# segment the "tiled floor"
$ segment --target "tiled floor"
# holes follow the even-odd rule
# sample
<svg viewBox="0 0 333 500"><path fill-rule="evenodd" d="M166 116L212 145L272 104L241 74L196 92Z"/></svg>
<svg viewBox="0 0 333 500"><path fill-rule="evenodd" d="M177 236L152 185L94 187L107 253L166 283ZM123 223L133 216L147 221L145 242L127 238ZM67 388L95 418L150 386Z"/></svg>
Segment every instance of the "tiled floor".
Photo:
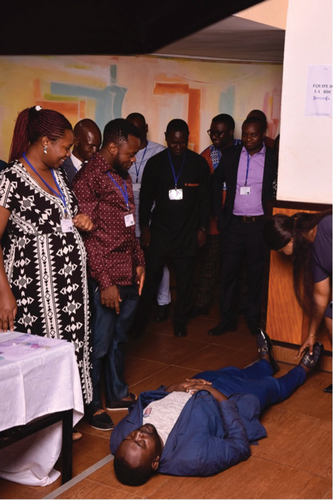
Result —
<svg viewBox="0 0 333 500"><path fill-rule="evenodd" d="M137 488L125 487L116 481L109 456L109 433L92 429L83 418L78 427L84 435L81 440L73 443L74 453L74 478L65 491L61 487L61 479L45 488L23 486L0 479L0 498L123 498L236 498L240 499L255 498L309 498L324 499L332 498L332 399L330 394L323 393L323 388L331 382L331 373L317 372L286 401L265 411L261 419L267 430L268 437L260 441L258 446L252 446L252 456L246 461L216 476L205 478L185 478L157 475L145 485ZM126 375L131 391L137 393L143 390L154 389L162 383L167 385L181 380L207 368L213 369L228 365L243 367L256 359L255 338L251 336L241 317L238 330L219 337L208 337L207 330L218 323L218 310L215 304L209 316L192 319L188 326L188 337L174 339L171 320L161 324L150 323L146 334L140 338L131 338L128 347ZM124 416L125 412L112 412L112 417L116 423ZM279 375L285 373L290 367L282 363ZM96 463L97 471L85 472ZM101 466L98 462L104 458L108 461ZM75 484L75 477L82 473L80 480ZM60 459L56 468L62 468Z"/></svg>

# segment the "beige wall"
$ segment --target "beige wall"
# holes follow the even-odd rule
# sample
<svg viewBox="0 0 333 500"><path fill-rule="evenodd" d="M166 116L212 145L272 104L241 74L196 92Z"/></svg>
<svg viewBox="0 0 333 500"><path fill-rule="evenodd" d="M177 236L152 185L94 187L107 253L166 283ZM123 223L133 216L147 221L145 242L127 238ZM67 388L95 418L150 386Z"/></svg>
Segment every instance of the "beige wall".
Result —
<svg viewBox="0 0 333 500"><path fill-rule="evenodd" d="M256 22L269 25L278 28L282 29L286 29L286 25L288 5L288 0L267 0L234 15Z"/></svg>

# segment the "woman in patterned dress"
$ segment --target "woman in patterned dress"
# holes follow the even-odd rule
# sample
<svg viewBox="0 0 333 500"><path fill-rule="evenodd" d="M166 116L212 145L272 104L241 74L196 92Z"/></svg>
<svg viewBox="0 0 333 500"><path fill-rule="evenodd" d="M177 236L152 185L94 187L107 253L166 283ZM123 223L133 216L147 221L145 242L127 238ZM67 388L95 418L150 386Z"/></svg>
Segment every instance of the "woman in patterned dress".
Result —
<svg viewBox="0 0 333 500"><path fill-rule="evenodd" d="M15 126L8 168L0 173L0 235L4 248L0 255L0 331L15 330L53 338L64 339L73 343L80 374L82 390L85 404L91 402L92 394L89 334L89 308L86 267L86 252L79 230L89 231L94 227L89 217L79 213L75 196L68 186L66 175L60 167L68 156L74 139L71 124L61 113L36 106L20 112Z"/></svg>

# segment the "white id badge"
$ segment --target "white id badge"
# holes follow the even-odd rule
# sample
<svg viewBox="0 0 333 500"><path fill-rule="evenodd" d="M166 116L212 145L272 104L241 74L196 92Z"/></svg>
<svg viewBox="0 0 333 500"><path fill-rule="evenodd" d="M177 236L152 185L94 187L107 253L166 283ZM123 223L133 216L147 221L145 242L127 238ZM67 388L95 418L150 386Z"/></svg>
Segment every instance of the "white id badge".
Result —
<svg viewBox="0 0 333 500"><path fill-rule="evenodd" d="M169 199L172 200L182 200L183 198L183 190L181 189L173 189L169 190Z"/></svg>
<svg viewBox="0 0 333 500"><path fill-rule="evenodd" d="M241 187L240 188L240 195L250 195L251 193L251 187L249 186L243 186Z"/></svg>
<svg viewBox="0 0 333 500"><path fill-rule="evenodd" d="M63 218L60 220L61 224L61 229L63 233L73 232L74 228L73 227L73 223L71 218Z"/></svg>
<svg viewBox="0 0 333 500"><path fill-rule="evenodd" d="M132 183L132 186L133 192L137 192L140 191L141 184L139 183Z"/></svg>
<svg viewBox="0 0 333 500"><path fill-rule="evenodd" d="M124 216L125 224L126 227L134 226L135 224L135 223L134 219L133 214L128 214Z"/></svg>

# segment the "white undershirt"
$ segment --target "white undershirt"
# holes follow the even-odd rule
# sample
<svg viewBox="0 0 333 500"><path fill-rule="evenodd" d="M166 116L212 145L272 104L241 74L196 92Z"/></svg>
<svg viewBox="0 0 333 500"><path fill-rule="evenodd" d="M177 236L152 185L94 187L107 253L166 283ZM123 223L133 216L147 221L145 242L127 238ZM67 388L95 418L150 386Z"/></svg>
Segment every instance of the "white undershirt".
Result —
<svg viewBox="0 0 333 500"><path fill-rule="evenodd" d="M169 394L160 400L154 401L147 406L143 411L143 424L150 424L154 425L164 444L165 444L168 437L185 405L192 396L191 393L175 391Z"/></svg>

